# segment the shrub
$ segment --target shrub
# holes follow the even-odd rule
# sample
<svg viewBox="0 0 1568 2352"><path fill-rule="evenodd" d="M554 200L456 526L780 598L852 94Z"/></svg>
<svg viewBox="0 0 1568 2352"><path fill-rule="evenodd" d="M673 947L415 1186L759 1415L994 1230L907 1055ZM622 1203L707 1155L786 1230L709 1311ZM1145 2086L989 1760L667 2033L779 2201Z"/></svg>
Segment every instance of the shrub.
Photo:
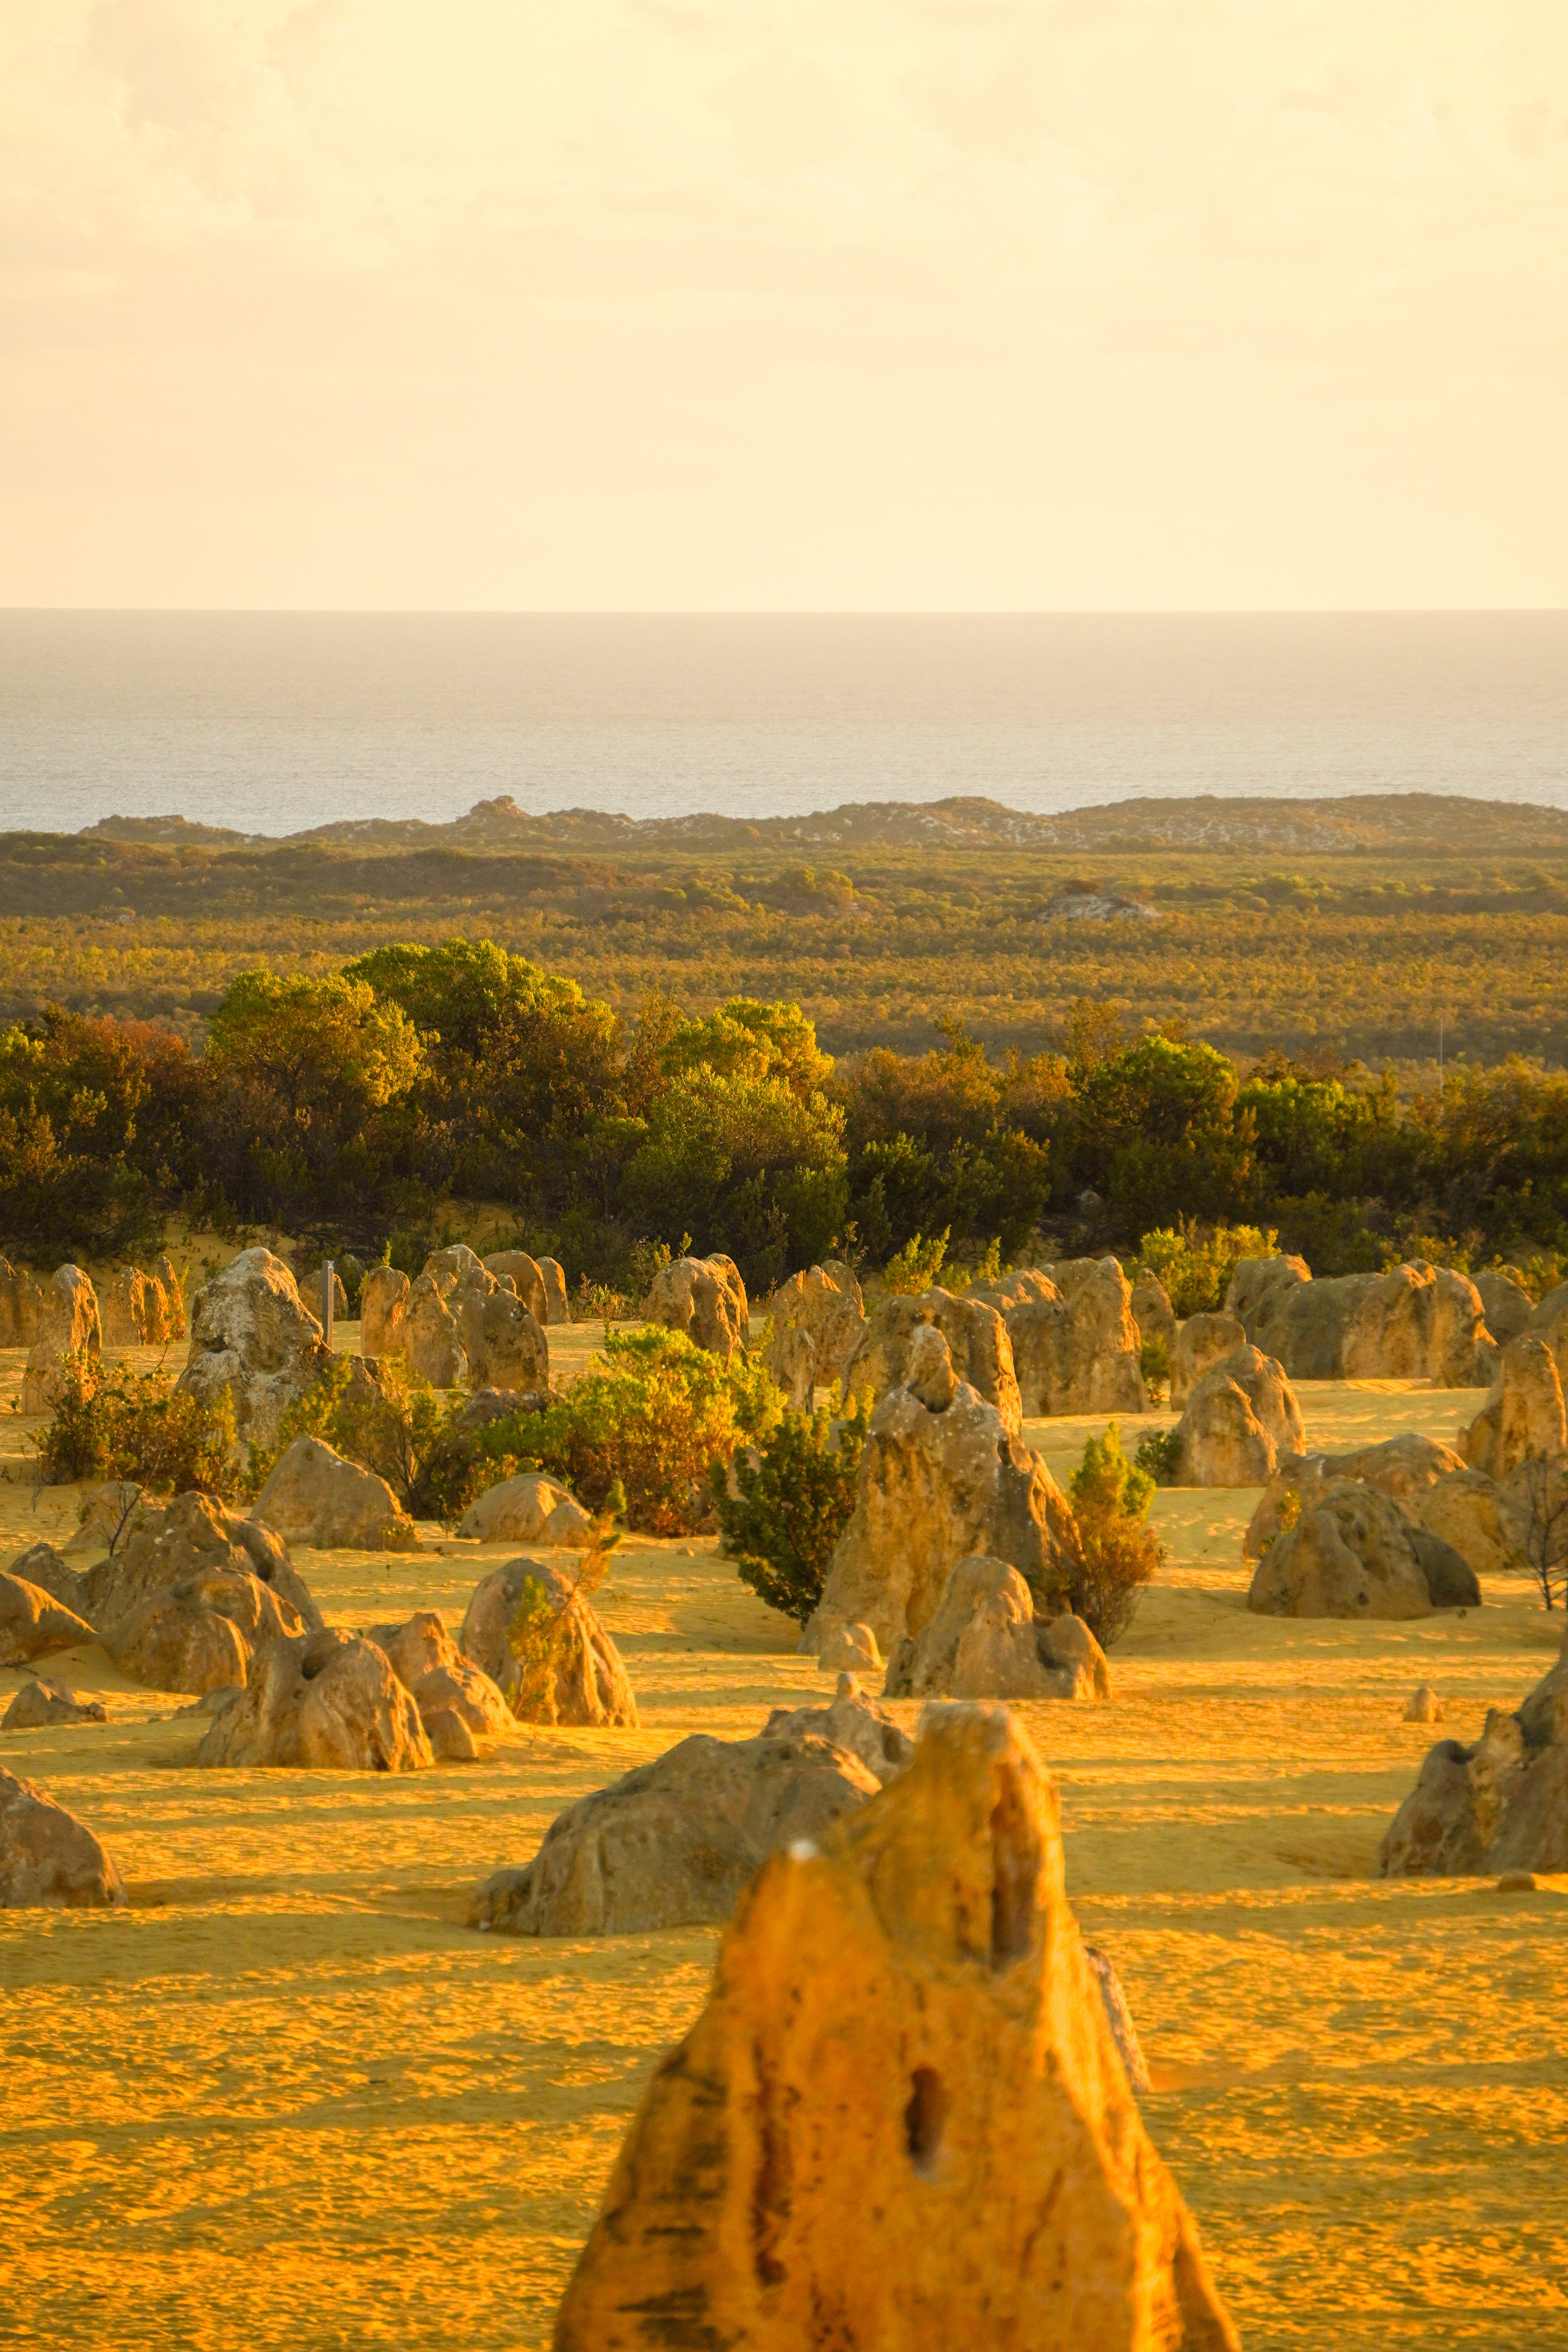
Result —
<svg viewBox="0 0 1568 2352"><path fill-rule="evenodd" d="M1276 1528L1262 1539L1259 1548L1259 1558L1267 1554L1274 1543L1291 1531L1300 1522L1303 1509L1300 1490L1292 1489L1281 1497L1277 1513Z"/></svg>
<svg viewBox="0 0 1568 2352"><path fill-rule="evenodd" d="M626 1493L628 1525L640 1531L664 1536L696 1533L713 1524L709 1479L714 1464L727 1465L740 1443L763 1437L778 1421L783 1397L759 1363L742 1357L728 1367L679 1333L649 1326L631 1333L607 1334L604 1352L544 1413L489 1425L479 1433L475 1457L492 1470L477 1491L521 1467L543 1469L561 1478L589 1510L601 1509L617 1481Z"/></svg>
<svg viewBox="0 0 1568 2352"><path fill-rule="evenodd" d="M98 1358L76 1356L67 1360L53 1417L37 1443L42 1483L52 1485L79 1481L127 1480L155 1493L181 1493L199 1489L224 1499L237 1491L236 1434L232 1402L226 1392L214 1402L176 1389L173 1376L158 1370L133 1375L124 1365L105 1369Z"/></svg>
<svg viewBox="0 0 1568 2352"><path fill-rule="evenodd" d="M714 1465L710 1484L725 1553L735 1560L740 1576L767 1605L804 1623L817 1605L834 1549L853 1509L869 1412L868 1398L856 1400L836 1426L827 1411L784 1413L754 1462L738 1454L732 1469L736 1493L731 1496L723 1466Z"/></svg>
<svg viewBox="0 0 1568 2352"><path fill-rule="evenodd" d="M1194 1313L1215 1311L1222 1302L1236 1265L1241 1258L1273 1255L1278 1246L1278 1233L1247 1225L1202 1227L1190 1219L1178 1229L1162 1228L1143 1234L1138 1252L1142 1265L1163 1283L1176 1315L1183 1318Z"/></svg>
<svg viewBox="0 0 1568 2352"><path fill-rule="evenodd" d="M244 1473L243 1490L250 1499L258 1494L287 1446L302 1435L320 1437L340 1454L383 1476L405 1507L416 1499L429 1462L447 1434L451 1418L426 1382L408 1374L391 1358L380 1362L382 1393L358 1375L353 1359L340 1357L283 1412L276 1444L269 1447L253 1446Z"/></svg>
<svg viewBox="0 0 1568 2352"><path fill-rule="evenodd" d="M1179 1466L1180 1445L1177 1429L1162 1433L1150 1433L1140 1443L1134 1458L1137 1470L1151 1479L1156 1486L1174 1485Z"/></svg>
<svg viewBox="0 0 1568 2352"><path fill-rule="evenodd" d="M1140 1370L1146 1388L1152 1399L1158 1399L1169 1391L1170 1368L1168 1352L1163 1335L1157 1334L1142 1342L1140 1349Z"/></svg>
<svg viewBox="0 0 1568 2352"><path fill-rule="evenodd" d="M942 1268L951 1230L945 1227L941 1234L927 1241L918 1232L888 1263L882 1275L886 1290L895 1295L918 1295L931 1286Z"/></svg>
<svg viewBox="0 0 1568 2352"><path fill-rule="evenodd" d="M1146 1519L1154 1491L1155 1479L1123 1454L1118 1423L1112 1421L1101 1440L1090 1436L1069 1486L1079 1528L1082 1565L1072 1584L1073 1608L1107 1648L1123 1633L1134 1612L1142 1587L1150 1580L1164 1554Z"/></svg>

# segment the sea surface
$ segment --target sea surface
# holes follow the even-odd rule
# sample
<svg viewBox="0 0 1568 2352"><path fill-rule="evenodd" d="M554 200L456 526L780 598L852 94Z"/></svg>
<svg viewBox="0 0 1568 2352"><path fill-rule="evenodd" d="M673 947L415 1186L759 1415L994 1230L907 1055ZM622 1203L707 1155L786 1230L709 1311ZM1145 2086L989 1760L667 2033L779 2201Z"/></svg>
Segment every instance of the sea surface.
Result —
<svg viewBox="0 0 1568 2352"><path fill-rule="evenodd" d="M1312 797L1410 790L1568 806L1568 614L689 616L80 613L0 612L0 829L74 830L107 815L171 815L279 835L352 816L452 818L502 793L531 812L588 807L636 815L789 815L853 802L980 794L1039 814L1138 796L1208 793Z"/></svg>

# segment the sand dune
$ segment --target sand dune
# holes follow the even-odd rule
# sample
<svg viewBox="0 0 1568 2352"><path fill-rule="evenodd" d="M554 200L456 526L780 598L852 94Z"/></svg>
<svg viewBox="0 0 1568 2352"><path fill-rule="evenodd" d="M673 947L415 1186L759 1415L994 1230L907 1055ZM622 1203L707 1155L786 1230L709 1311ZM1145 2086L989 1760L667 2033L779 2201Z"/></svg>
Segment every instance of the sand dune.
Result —
<svg viewBox="0 0 1568 2352"><path fill-rule="evenodd" d="M473 1882L500 1863L524 1861L561 1806L696 1727L735 1736L826 1686L707 1542L628 1542L600 1603L636 1682L640 1733L521 1733L486 1761L401 1780L186 1770L202 1723L172 1719L178 1701L129 1687L95 1646L50 1660L49 1671L109 1702L110 1725L6 1735L0 1762L44 1783L105 1839L132 1896L123 1915L0 1913L5 2342L93 2347L539 2347L647 2071L700 2009L715 1939L704 1931L539 1946L468 1934L460 1920ZM1081 1922L1120 1969L1154 2074L1145 2117L1201 2225L1216 2276L1250 2347L1542 2347L1568 2341L1568 2097L1562 2019L1568 1881L1521 1896L1467 1881L1384 1886L1368 1878L1377 1842L1434 1735L1399 1717L1407 1693L1430 1680L1447 1701L1447 1731L1473 1738L1489 1704L1516 1704L1551 1659L1559 1630L1519 1580L1493 1581L1479 1613L1367 1628L1248 1618L1238 1546L1255 1494L1163 1494L1155 1506L1172 1559L1115 1654L1116 1703L1021 1709L1062 1790L1070 1890ZM355 1625L431 1604L454 1622L493 1549L473 1558L299 1554L328 1618ZM1477 1398L1383 1385L1301 1389L1310 1441L1342 1444L1413 1426L1448 1438ZM75 1517L73 1491L0 1485L0 1559ZM1030 1425L1059 1475L1080 1449L1088 1421ZM0 1443L17 1472L27 1425L6 1411ZM21 1355L0 1359L0 1404L18 1387ZM586 1351L595 1334L572 1331L557 1357ZM26 1676L0 1670L0 1708Z"/></svg>

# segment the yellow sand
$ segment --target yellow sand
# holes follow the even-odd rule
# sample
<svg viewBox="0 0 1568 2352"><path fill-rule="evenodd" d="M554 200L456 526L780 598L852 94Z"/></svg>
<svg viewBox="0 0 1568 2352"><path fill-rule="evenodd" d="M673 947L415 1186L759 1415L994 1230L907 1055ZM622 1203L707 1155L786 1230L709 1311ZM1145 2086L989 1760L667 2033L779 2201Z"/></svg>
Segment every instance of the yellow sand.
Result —
<svg viewBox="0 0 1568 2352"><path fill-rule="evenodd" d="M188 1770L201 1722L171 1719L177 1702L126 1687L95 1647L51 1660L47 1670L109 1701L109 1727L6 1735L0 1760L47 1785L105 1838L133 1898L122 1916L0 1913L4 2153L0 2170L0 2341L106 2347L538 2347L647 2073L700 2008L715 1938L700 1931L570 1944L476 1937L461 1926L468 1890L491 1867L525 1859L563 1805L695 1728L743 1736L776 1704L828 1696L784 1623L749 1596L708 1542L636 1542L618 1554L602 1606L638 1689L640 1734L524 1733L484 1762L403 1779ZM1515 1705L1553 1655L1557 1630L1519 1581L1493 1584L1481 1612L1388 1628L1250 1620L1238 1548L1253 1493L1164 1493L1155 1509L1173 1557L1115 1656L1116 1703L1021 1710L1061 1790L1075 1908L1119 1968L1155 2076L1143 2112L1192 2208L1248 2346L1545 2347L1568 2342L1568 2091L1563 2064L1568 1883L1514 1896L1469 1881L1384 1886L1369 1878L1378 1838L1436 1734L1400 1719L1405 1696L1429 1679L1448 1702L1445 1731L1473 1738L1489 1703ZM484 1562L475 1557L300 1556L328 1616L355 1625L436 1604L455 1622ZM1342 1444L1415 1427L1447 1438L1479 1399L1391 1386L1303 1389L1310 1440ZM74 1517L74 1494L0 1486L0 1559ZM1031 1428L1062 1475L1089 1421ZM551 1334L558 1365L584 1354L595 1333ZM21 1356L0 1359L0 1407L16 1392ZM0 1446L18 1456L26 1427L5 1411ZM26 1676L0 1671L0 1709Z"/></svg>

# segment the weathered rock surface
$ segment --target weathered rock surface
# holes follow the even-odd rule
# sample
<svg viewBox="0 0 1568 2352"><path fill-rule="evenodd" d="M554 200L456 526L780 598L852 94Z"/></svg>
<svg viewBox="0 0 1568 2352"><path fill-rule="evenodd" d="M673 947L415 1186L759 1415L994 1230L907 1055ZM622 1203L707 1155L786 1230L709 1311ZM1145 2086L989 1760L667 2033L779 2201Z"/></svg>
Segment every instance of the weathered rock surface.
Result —
<svg viewBox="0 0 1568 2352"><path fill-rule="evenodd" d="M705 1258L686 1257L673 1261L657 1275L642 1307L645 1320L684 1333L698 1346L717 1355L727 1364L746 1347L749 1324L749 1307L744 1286L737 1267L729 1257L717 1254Z"/></svg>
<svg viewBox="0 0 1568 2352"><path fill-rule="evenodd" d="M320 1323L303 1306L289 1267L262 1246L242 1252L228 1267L195 1293L192 1307L190 1354L178 1386L209 1402L226 1391L233 1400L236 1426L241 1435L259 1444L274 1444L284 1412L326 1370L332 1359L323 1344Z"/></svg>
<svg viewBox="0 0 1568 2352"><path fill-rule="evenodd" d="M276 1640L304 1635L307 1629L300 1612L253 1574L224 1567L207 1567L172 1586L152 1591L104 1627L102 1643L118 1669L147 1688L196 1695L246 1683L256 1653Z"/></svg>
<svg viewBox="0 0 1568 2352"><path fill-rule="evenodd" d="M1274 1475L1283 1454L1301 1453L1305 1432L1294 1392L1279 1363L1249 1345L1225 1357L1197 1380L1174 1433L1180 1446L1174 1484L1194 1486L1263 1486Z"/></svg>
<svg viewBox="0 0 1568 2352"><path fill-rule="evenodd" d="M67 1555L84 1557L121 1548L131 1535L161 1515L164 1506L132 1481L111 1480L83 1486L79 1524L66 1547Z"/></svg>
<svg viewBox="0 0 1568 2352"><path fill-rule="evenodd" d="M677 2341L780 2352L830 2346L903 2352L1005 2346L1054 2352L1233 2352L1239 2342L1208 2275L1191 2217L1142 2126L1065 1891L1056 1796L1032 1752L1000 1709L929 1710L912 1768L809 1847L775 1853L754 1882L723 1942L704 2014L648 2084L555 2324L555 2352L665 2352Z"/></svg>
<svg viewBox="0 0 1568 2352"><path fill-rule="evenodd" d="M1292 1379L1411 1379L1453 1387L1484 1385L1491 1378L1496 1351L1475 1286L1464 1276L1421 1262L1397 1266L1384 1275L1354 1275L1321 1281L1277 1278L1239 1317L1252 1343L1278 1358ZM1242 1281L1243 1268L1279 1261L1242 1261L1230 1291L1251 1300L1253 1293Z"/></svg>
<svg viewBox="0 0 1568 2352"><path fill-rule="evenodd" d="M1171 1353L1170 1402L1173 1410L1184 1409L1199 1380L1213 1367L1248 1344L1239 1318L1225 1314L1199 1314L1189 1317L1183 1324Z"/></svg>
<svg viewBox="0 0 1568 2352"><path fill-rule="evenodd" d="M1461 1434L1461 1448L1468 1464L1495 1479L1501 1480L1522 1460L1559 1458L1568 1450L1568 1423L1559 1367L1546 1340L1531 1332L1511 1339L1500 1352L1497 1380L1479 1414Z"/></svg>
<svg viewBox="0 0 1568 2352"><path fill-rule="evenodd" d="M0 1731L16 1731L53 1726L107 1722L107 1712L101 1701L79 1699L68 1686L41 1679L26 1684L16 1694L0 1722Z"/></svg>
<svg viewBox="0 0 1568 2352"><path fill-rule="evenodd" d="M469 1924L524 1935L599 1935L722 1922L767 1854L801 1840L817 1842L841 1815L878 1793L879 1779L853 1754L815 1736L761 1737L736 1743L694 1734L658 1759L573 1805L552 1823L534 1860L524 1869L501 1871L479 1888Z"/></svg>
<svg viewBox="0 0 1568 2352"><path fill-rule="evenodd" d="M83 1574L78 1587L84 1599L84 1613L97 1625L110 1626L152 1595L170 1591L194 1577L214 1571L253 1578L295 1612L307 1630L319 1628L321 1618L309 1590L289 1561L282 1538L272 1529L243 1517L205 1495L192 1492L174 1499L164 1511L147 1502L142 1518L119 1549Z"/></svg>
<svg viewBox="0 0 1568 2352"><path fill-rule="evenodd" d="M1158 1341L1164 1345L1168 1358L1176 1339L1177 1322L1169 1295L1162 1282L1152 1274L1144 1269L1132 1283L1131 1307L1142 1345Z"/></svg>
<svg viewBox="0 0 1568 2352"><path fill-rule="evenodd" d="M1563 1283L1546 1294L1531 1314L1527 1328L1530 1335L1542 1339L1550 1347L1561 1376L1568 1377L1568 1283Z"/></svg>
<svg viewBox="0 0 1568 2352"><path fill-rule="evenodd" d="M448 1299L427 1266L412 1286L405 1301L399 1332L403 1352L412 1373L438 1389L452 1389L467 1382L468 1367L458 1320Z"/></svg>
<svg viewBox="0 0 1568 2352"><path fill-rule="evenodd" d="M1270 1543L1255 1571L1247 1605L1255 1613L1286 1616L1402 1620L1426 1615L1435 1607L1479 1607L1481 1595L1475 1576L1455 1550L1408 1520L1393 1499L1362 1482L1336 1479L1318 1491L1297 1526Z"/></svg>
<svg viewBox="0 0 1568 2352"><path fill-rule="evenodd" d="M490 1254L482 1260L483 1269L500 1282L510 1281L520 1300L543 1327L551 1320L548 1297L540 1263L527 1253L518 1249Z"/></svg>
<svg viewBox="0 0 1568 2352"><path fill-rule="evenodd" d="M1513 1270L1495 1270L1476 1275L1472 1278L1482 1303L1489 1332L1500 1349L1528 1328L1534 1313L1534 1302Z"/></svg>
<svg viewBox="0 0 1568 2352"><path fill-rule="evenodd" d="M957 1563L946 1580L937 1608L918 1636L905 1638L889 1664L884 1695L890 1697L998 1698L1014 1700L1110 1698L1112 1682L1103 1653L1088 1626L1068 1612L1037 1620L1029 1589L1016 1570L995 1559L974 1555Z"/></svg>
<svg viewBox="0 0 1568 2352"><path fill-rule="evenodd" d="M1427 1723L1435 1723L1444 1719L1444 1706L1436 1692L1430 1685L1423 1685L1416 1689L1406 1703L1403 1712L1403 1720Z"/></svg>
<svg viewBox="0 0 1568 2352"><path fill-rule="evenodd" d="M1021 1430L1023 1411L1007 1326L996 1309L981 1299L956 1297L937 1286L917 1297L890 1295L878 1303L850 1362L846 1381L847 1392L858 1395L868 1388L876 1399L907 1383L912 1344L922 1328L935 1328L945 1339L955 1374L997 1412L1005 1427L1016 1436Z"/></svg>
<svg viewBox="0 0 1568 2352"><path fill-rule="evenodd" d="M541 1322L510 1287L504 1287L480 1267L477 1277L455 1285L447 1300L457 1323L466 1360L468 1380L476 1387L500 1387L529 1391L548 1388L550 1380L548 1343Z"/></svg>
<svg viewBox="0 0 1568 2352"><path fill-rule="evenodd" d="M301 1542L320 1549L341 1548L371 1550L413 1550L418 1548L417 1531L384 1478L357 1464L346 1460L319 1437L302 1436L293 1440L279 1460L253 1506L256 1517L289 1542Z"/></svg>
<svg viewBox="0 0 1568 2352"><path fill-rule="evenodd" d="M1241 1259L1235 1264L1223 1303L1223 1311L1239 1318L1252 1339L1251 1321L1265 1296L1278 1288L1288 1288L1311 1282L1311 1272L1304 1259L1289 1253L1267 1257Z"/></svg>
<svg viewBox="0 0 1568 2352"><path fill-rule="evenodd" d="M0 1572L0 1665L19 1665L49 1653L97 1639L91 1624L44 1590L16 1573Z"/></svg>
<svg viewBox="0 0 1568 2352"><path fill-rule="evenodd" d="M542 1473L522 1473L488 1489L468 1508L457 1530L460 1537L489 1542L509 1541L542 1544L548 1548L584 1547L593 1539L590 1517L566 1489Z"/></svg>
<svg viewBox="0 0 1568 2352"><path fill-rule="evenodd" d="M974 1302L993 1304L1005 1318L1024 1415L1031 1417L1084 1412L1142 1412L1149 1402L1140 1367L1141 1334L1132 1312L1132 1291L1117 1259L1067 1260L1045 1270L1025 1270L968 1294Z"/></svg>
<svg viewBox="0 0 1568 2352"><path fill-rule="evenodd" d="M817 1653L849 1624L867 1624L888 1654L908 1635L918 1635L934 1612L952 1567L972 1554L984 1553L1016 1567L1042 1610L1058 1604L1069 1590L1079 1559L1078 1532L1070 1508L1042 1460L1006 1429L998 1412L967 1383L956 1381L942 1335L931 1327L910 1353L911 1385L890 1390L872 1413L861 1463L855 1507L832 1558L821 1601L807 1628L806 1641Z"/></svg>
<svg viewBox="0 0 1568 2352"><path fill-rule="evenodd" d="M1429 1751L1414 1790L1401 1806L1379 1850L1380 1875L1449 1875L1514 1871L1568 1872L1568 1657L1564 1653L1513 1714L1489 1709L1480 1740L1469 1748L1448 1738Z"/></svg>
<svg viewBox="0 0 1568 2352"><path fill-rule="evenodd" d="M890 1715L866 1696L855 1673L839 1673L835 1698L827 1707L776 1708L768 1717L763 1736L769 1738L816 1737L854 1755L883 1786L912 1762L915 1744Z"/></svg>
<svg viewBox="0 0 1568 2352"><path fill-rule="evenodd" d="M360 1304L361 1346L366 1355L375 1359L404 1356L403 1326L411 1286L408 1275L390 1265L377 1265L367 1274L362 1287Z"/></svg>
<svg viewBox="0 0 1568 2352"><path fill-rule="evenodd" d="M337 1630L324 1630L273 1643L256 1654L245 1691L217 1716L196 1751L195 1762L204 1766L408 1771L433 1764L433 1752L413 1698L397 1677L384 1653L372 1642Z"/></svg>
<svg viewBox="0 0 1568 2352"><path fill-rule="evenodd" d="M82 1269L69 1264L58 1267L42 1294L38 1326L24 1370L21 1402L24 1414L51 1413L57 1402L64 1369L70 1357L95 1358L101 1351L101 1328L97 1296L89 1277Z"/></svg>
<svg viewBox="0 0 1568 2352"><path fill-rule="evenodd" d="M839 1383L847 1395L849 1370L867 1328L860 1286L850 1266L835 1260L792 1275L774 1293L768 1307L774 1335L766 1361L770 1375L784 1388L797 1410L810 1408L812 1388Z"/></svg>
<svg viewBox="0 0 1568 2352"><path fill-rule="evenodd" d="M545 1256L538 1261L540 1274L544 1286L546 1312L538 1318L542 1325L568 1326L572 1320L564 1266L552 1257Z"/></svg>
<svg viewBox="0 0 1568 2352"><path fill-rule="evenodd" d="M1500 1573L1515 1565L1516 1547L1504 1529L1499 1488L1492 1479L1466 1466L1459 1454L1415 1433L1406 1431L1392 1440L1336 1454L1284 1455L1249 1525L1243 1541L1243 1557L1256 1561L1283 1528L1281 1511L1288 1496L1297 1496L1304 1509L1334 1480L1362 1481L1396 1501L1405 1518L1453 1548L1476 1575Z"/></svg>
<svg viewBox="0 0 1568 2352"><path fill-rule="evenodd" d="M480 1581L469 1601L459 1635L459 1649L495 1682L515 1712L520 1705L521 1670L509 1645L508 1633L530 1580L537 1584L556 1619L556 1633L546 1685L523 1701L523 1719L542 1724L637 1727L636 1698L619 1654L588 1600L576 1592L574 1577L546 1559L523 1557L496 1568Z"/></svg>
<svg viewBox="0 0 1568 2352"><path fill-rule="evenodd" d="M494 1737L510 1728L514 1718L497 1684L457 1647L437 1612L423 1610L400 1624L373 1627L368 1637L384 1653L396 1676L414 1699L436 1758L468 1761L476 1752L479 1737Z"/></svg>
<svg viewBox="0 0 1568 2352"><path fill-rule="evenodd" d="M13 1267L8 1261L0 1256L0 1348L31 1347L38 1335L43 1318L44 1299L42 1286L29 1272Z"/></svg>
<svg viewBox="0 0 1568 2352"><path fill-rule="evenodd" d="M0 1907L112 1907L128 1900L118 1870L95 1835L85 1825L33 1784L0 1768Z"/></svg>
<svg viewBox="0 0 1568 2352"><path fill-rule="evenodd" d="M523 1391L495 1388L482 1388L474 1391L454 1412L451 1426L455 1433L469 1435L499 1420L545 1411L552 1401L548 1391Z"/></svg>
<svg viewBox="0 0 1568 2352"><path fill-rule="evenodd" d="M36 1586L76 1615L88 1617L89 1608L85 1580L61 1553L46 1541L37 1542L9 1562L9 1575Z"/></svg>
<svg viewBox="0 0 1568 2352"><path fill-rule="evenodd" d="M106 1348L131 1348L165 1344L183 1337L184 1309L177 1279L167 1258L150 1275L132 1266L117 1269L99 1297L102 1345Z"/></svg>
<svg viewBox="0 0 1568 2352"><path fill-rule="evenodd" d="M886 1664L871 1627L853 1622L828 1635L816 1659L818 1671L881 1676Z"/></svg>

